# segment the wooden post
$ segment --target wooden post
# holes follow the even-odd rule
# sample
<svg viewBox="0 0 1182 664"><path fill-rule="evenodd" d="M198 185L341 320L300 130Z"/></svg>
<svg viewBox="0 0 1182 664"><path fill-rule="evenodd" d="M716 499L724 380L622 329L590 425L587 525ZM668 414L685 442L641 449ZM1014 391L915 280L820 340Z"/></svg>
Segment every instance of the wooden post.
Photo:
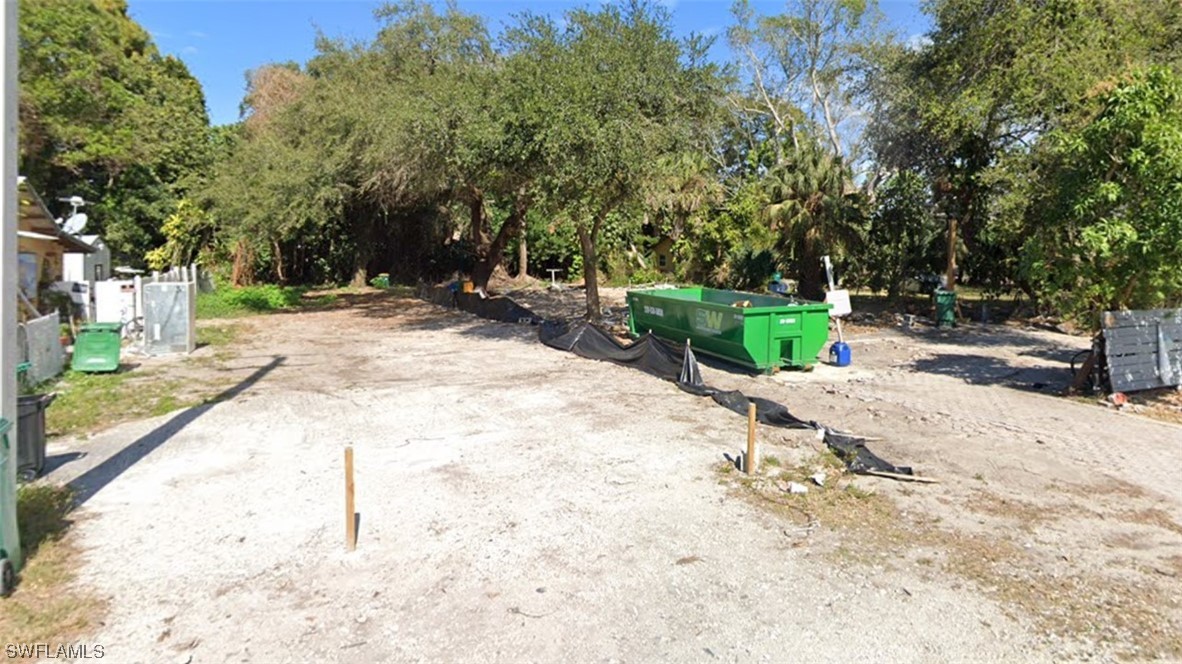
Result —
<svg viewBox="0 0 1182 664"><path fill-rule="evenodd" d="M1069 396L1080 393L1085 389L1093 371L1095 370L1097 362L1097 353L1094 349L1087 357L1082 366L1076 374L1071 384L1064 393Z"/></svg>
<svg viewBox="0 0 1182 664"><path fill-rule="evenodd" d="M354 551L356 543L356 529L354 498L354 463L352 446L347 446L345 450L345 493L346 515L346 546L349 551Z"/></svg>
<svg viewBox="0 0 1182 664"><path fill-rule="evenodd" d="M756 458L755 441L756 413L756 405L749 402L748 413L747 448L745 462L745 471L748 475L754 473L756 469L755 456Z"/></svg>

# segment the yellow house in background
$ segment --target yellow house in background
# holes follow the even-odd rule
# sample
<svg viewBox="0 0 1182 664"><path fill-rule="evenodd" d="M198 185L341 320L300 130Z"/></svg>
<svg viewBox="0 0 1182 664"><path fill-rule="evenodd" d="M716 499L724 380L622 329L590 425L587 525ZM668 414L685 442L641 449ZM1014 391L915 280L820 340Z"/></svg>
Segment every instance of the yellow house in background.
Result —
<svg viewBox="0 0 1182 664"><path fill-rule="evenodd" d="M41 305L39 297L42 289L48 285L63 279L63 255L67 252L91 253L96 250L83 240L60 229L42 199L23 176L19 179L18 264L19 268L18 289L18 304L19 318L24 321L35 316L33 309L40 311Z"/></svg>
<svg viewBox="0 0 1182 664"><path fill-rule="evenodd" d="M661 273L672 273L674 270L674 256L673 252L674 240L667 236L663 236L654 247L653 251L655 266Z"/></svg>

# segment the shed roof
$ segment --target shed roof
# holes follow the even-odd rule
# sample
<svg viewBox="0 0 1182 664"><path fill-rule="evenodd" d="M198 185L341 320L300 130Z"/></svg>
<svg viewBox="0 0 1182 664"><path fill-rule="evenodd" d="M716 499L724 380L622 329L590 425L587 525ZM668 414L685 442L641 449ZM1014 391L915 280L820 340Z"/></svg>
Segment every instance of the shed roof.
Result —
<svg viewBox="0 0 1182 664"><path fill-rule="evenodd" d="M49 237L41 238L55 240L69 251L81 253L92 253L97 250L92 246L77 236L67 233L59 227L38 193L33 188L23 177L18 180L19 197L19 213L21 221L27 225L27 232Z"/></svg>

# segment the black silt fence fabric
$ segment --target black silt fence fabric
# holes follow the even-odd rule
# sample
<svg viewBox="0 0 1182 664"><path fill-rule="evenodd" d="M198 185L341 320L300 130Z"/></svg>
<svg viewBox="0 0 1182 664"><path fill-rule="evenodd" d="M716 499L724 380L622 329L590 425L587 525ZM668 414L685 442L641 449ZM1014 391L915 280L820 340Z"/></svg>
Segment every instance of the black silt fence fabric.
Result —
<svg viewBox="0 0 1182 664"><path fill-rule="evenodd" d="M447 287L430 286L420 289L420 297L437 305L459 309L489 320L536 325L542 323L543 319L528 309L520 305L510 298L504 297L483 297L477 293L456 292Z"/></svg>
<svg viewBox="0 0 1182 664"><path fill-rule="evenodd" d="M748 396L737 390L728 391L718 390L705 384L691 347L687 344L678 359L676 350L650 333L627 345L620 344L610 333L588 323L546 322L541 327L538 334L543 344L587 358L606 361L635 368L677 384L683 391L702 396L709 396L718 404L746 417L749 403L755 404L757 421L768 425L793 429L822 430L825 444L855 473L886 472L908 475L914 474L910 467L893 465L874 454L866 447L864 438L835 430L813 421L803 420L795 416L783 405L767 399Z"/></svg>
<svg viewBox="0 0 1182 664"><path fill-rule="evenodd" d="M718 390L704 383L696 358L688 344L680 349L648 333L626 346L608 332L587 322L545 321L526 308L506 297L482 298L479 294L455 292L445 287L424 287L419 296L441 306L460 309L491 320L539 325L539 339L544 345L589 359L599 360L633 368L674 383L682 390L695 395L711 397L718 404L746 417L749 403L755 403L757 420L767 425L793 429L822 430L825 444L853 473L886 472L907 475L914 474L910 467L893 465L874 454L866 446L863 438L796 417L783 405L770 400L748 396L737 390L729 391Z"/></svg>

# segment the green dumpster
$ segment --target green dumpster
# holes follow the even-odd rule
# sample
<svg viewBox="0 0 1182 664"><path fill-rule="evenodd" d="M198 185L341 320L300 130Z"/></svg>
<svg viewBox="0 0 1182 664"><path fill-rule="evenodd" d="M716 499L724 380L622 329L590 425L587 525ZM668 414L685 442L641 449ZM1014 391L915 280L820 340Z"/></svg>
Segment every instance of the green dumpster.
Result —
<svg viewBox="0 0 1182 664"><path fill-rule="evenodd" d="M0 417L0 595L7 595L12 589L15 582L15 574L21 567L22 557L16 512L16 491L15 452L8 441L11 424L7 419Z"/></svg>
<svg viewBox="0 0 1182 664"><path fill-rule="evenodd" d="M82 325L75 342L71 368L76 371L87 372L110 372L118 370L121 350L121 323L89 323Z"/></svg>
<svg viewBox="0 0 1182 664"><path fill-rule="evenodd" d="M388 289L390 285L389 273L380 273L370 281L372 286L379 289Z"/></svg>
<svg viewBox="0 0 1182 664"><path fill-rule="evenodd" d="M829 304L758 294L694 287L674 289L635 290L627 294L631 333L638 336L649 331L659 337L678 343L690 340L695 352L702 352L768 373L782 366L809 367L815 363L828 338L828 312L833 307Z"/></svg>
<svg viewBox="0 0 1182 664"><path fill-rule="evenodd" d="M956 323L956 292L942 289L937 289L934 293L936 316L937 327L942 328L955 327Z"/></svg>

